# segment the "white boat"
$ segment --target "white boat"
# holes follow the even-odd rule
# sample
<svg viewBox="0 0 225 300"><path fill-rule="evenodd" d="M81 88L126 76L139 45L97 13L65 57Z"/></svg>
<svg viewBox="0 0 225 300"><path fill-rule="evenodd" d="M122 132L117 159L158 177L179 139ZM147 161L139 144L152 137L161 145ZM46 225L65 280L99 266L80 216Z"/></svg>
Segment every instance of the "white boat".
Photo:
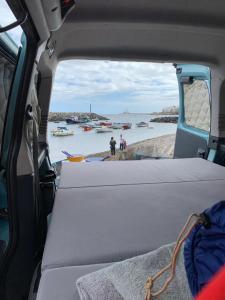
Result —
<svg viewBox="0 0 225 300"><path fill-rule="evenodd" d="M111 126L112 129L123 129L123 127L124 123L113 123Z"/></svg>
<svg viewBox="0 0 225 300"><path fill-rule="evenodd" d="M114 131L110 128L106 127L100 127L102 128L97 128L96 131L96 133L106 133Z"/></svg>
<svg viewBox="0 0 225 300"><path fill-rule="evenodd" d="M72 130L70 130L66 127L57 127L57 129L53 129L51 132L53 136L65 136L74 135L74 131Z"/></svg>
<svg viewBox="0 0 225 300"><path fill-rule="evenodd" d="M150 125L148 123L144 122L143 122L136 123L136 126L139 127L147 127Z"/></svg>
<svg viewBox="0 0 225 300"><path fill-rule="evenodd" d="M132 127L132 123L113 123L110 127L110 128L115 129L130 129Z"/></svg>

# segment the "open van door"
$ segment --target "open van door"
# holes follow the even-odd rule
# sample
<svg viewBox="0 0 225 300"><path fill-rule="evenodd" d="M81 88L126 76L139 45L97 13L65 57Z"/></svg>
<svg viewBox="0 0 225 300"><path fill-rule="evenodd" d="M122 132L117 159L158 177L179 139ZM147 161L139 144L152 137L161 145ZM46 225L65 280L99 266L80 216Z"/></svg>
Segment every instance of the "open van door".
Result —
<svg viewBox="0 0 225 300"><path fill-rule="evenodd" d="M177 129L174 154L174 158L179 158L198 157L207 158L208 154L208 145L210 129L210 113L211 109L210 88L210 81L211 77L209 67L198 65L192 65L178 64L176 68L179 90L179 119Z"/></svg>

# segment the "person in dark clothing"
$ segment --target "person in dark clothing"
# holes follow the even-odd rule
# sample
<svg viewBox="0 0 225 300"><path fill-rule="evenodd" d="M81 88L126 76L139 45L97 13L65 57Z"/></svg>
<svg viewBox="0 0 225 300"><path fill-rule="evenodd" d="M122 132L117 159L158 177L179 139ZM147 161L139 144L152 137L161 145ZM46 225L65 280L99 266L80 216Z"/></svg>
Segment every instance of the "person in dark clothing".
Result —
<svg viewBox="0 0 225 300"><path fill-rule="evenodd" d="M115 155L116 149L116 142L114 138L112 136L110 142L111 155Z"/></svg>
<svg viewBox="0 0 225 300"><path fill-rule="evenodd" d="M123 151L124 149L124 140L122 136L122 133L120 136L120 150Z"/></svg>

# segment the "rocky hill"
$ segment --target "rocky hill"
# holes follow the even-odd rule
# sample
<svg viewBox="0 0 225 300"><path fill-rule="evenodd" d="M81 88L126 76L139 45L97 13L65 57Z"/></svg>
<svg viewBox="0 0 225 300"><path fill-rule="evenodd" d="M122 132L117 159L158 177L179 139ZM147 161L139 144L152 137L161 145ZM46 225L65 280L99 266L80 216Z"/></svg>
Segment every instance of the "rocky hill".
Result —
<svg viewBox="0 0 225 300"><path fill-rule="evenodd" d="M103 116L99 115L95 113L88 113L70 112L50 112L48 117L48 121L52 122L59 121L65 121L65 119L75 116L77 116L79 118L88 118L86 117L93 119L106 120L108 119Z"/></svg>
<svg viewBox="0 0 225 300"><path fill-rule="evenodd" d="M171 116L163 116L154 118L150 120L150 122L163 123L175 123L175 125L178 121L178 116L174 116L170 115Z"/></svg>

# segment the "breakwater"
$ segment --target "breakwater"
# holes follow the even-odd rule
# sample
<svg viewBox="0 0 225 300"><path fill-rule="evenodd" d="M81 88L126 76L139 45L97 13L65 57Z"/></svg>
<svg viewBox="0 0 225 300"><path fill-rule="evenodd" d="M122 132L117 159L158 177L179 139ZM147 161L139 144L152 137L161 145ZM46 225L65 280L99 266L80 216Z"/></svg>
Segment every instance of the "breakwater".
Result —
<svg viewBox="0 0 225 300"><path fill-rule="evenodd" d="M99 115L95 113L89 113L71 112L50 112L49 114L48 121L51 122L59 122L64 121L68 118L72 117L85 118L95 119L102 120L108 120L106 117Z"/></svg>

